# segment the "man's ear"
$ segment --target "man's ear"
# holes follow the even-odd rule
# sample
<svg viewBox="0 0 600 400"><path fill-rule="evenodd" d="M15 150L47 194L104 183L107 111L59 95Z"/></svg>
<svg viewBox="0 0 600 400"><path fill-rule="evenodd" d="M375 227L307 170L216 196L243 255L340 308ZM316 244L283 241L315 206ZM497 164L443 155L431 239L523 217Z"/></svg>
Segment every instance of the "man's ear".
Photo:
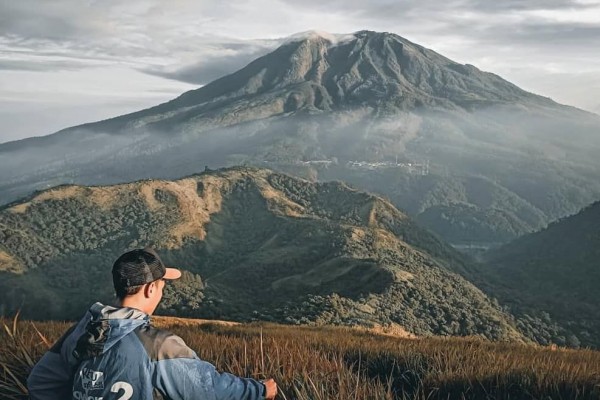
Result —
<svg viewBox="0 0 600 400"><path fill-rule="evenodd" d="M154 282L152 282L145 285L143 291L144 289L144 294L145 298L150 298L153 293L155 289L154 284Z"/></svg>

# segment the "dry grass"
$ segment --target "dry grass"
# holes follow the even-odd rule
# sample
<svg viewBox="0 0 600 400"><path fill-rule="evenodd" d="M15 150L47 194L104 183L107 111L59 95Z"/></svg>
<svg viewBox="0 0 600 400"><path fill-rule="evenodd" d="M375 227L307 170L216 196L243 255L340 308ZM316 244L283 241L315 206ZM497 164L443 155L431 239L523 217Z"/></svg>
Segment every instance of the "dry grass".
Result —
<svg viewBox="0 0 600 400"><path fill-rule="evenodd" d="M236 325L161 319L156 322L182 336L200 357L215 364L219 368L239 375L259 378L274 377L279 385L282 399L525 399L600 399L600 353L596 351L554 349L504 343L491 343L474 338L460 339L403 339L344 328L319 328L270 325ZM35 324L3 320L6 329L0 335L0 361L3 371L0 377L0 399L25 399L23 384L31 365L66 328L69 324L48 322Z"/></svg>
<svg viewBox="0 0 600 400"><path fill-rule="evenodd" d="M179 215L179 223L169 228L169 237L165 244L166 248L180 248L185 238L190 237L202 240L206 238L205 226L211 220L211 215L221 210L222 204L222 199L219 187L219 182L212 178L203 180L205 188L203 197L199 197L197 193L198 180L191 178L186 178L174 182L157 180L143 182L139 187L139 192L151 211L157 211L162 207L161 203L155 199L155 191L159 189L170 193L177 199Z"/></svg>
<svg viewBox="0 0 600 400"><path fill-rule="evenodd" d="M16 261L14 257L4 251L0 250L0 271L4 271L18 274L23 272L24 268L20 262Z"/></svg>
<svg viewBox="0 0 600 400"><path fill-rule="evenodd" d="M256 182L257 186L260 191L261 195L265 198L269 205L269 209L278 211L280 214L292 217L302 217L306 212L305 208L290 199L282 192L276 189L263 177L261 179L257 179Z"/></svg>
<svg viewBox="0 0 600 400"><path fill-rule="evenodd" d="M0 319L0 398L8 400L19 399L25 398L27 393L26 384L26 378L29 372L37 360L45 350L49 348L51 344L49 340L39 332L36 326L31 324L25 329L23 322L18 322L18 315L11 321Z"/></svg>

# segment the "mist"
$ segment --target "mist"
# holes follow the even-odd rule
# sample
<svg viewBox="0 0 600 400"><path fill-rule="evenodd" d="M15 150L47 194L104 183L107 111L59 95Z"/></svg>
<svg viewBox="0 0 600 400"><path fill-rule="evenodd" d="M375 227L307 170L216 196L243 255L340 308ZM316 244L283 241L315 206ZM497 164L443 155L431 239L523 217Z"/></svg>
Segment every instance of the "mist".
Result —
<svg viewBox="0 0 600 400"><path fill-rule="evenodd" d="M358 188L385 196L397 206L453 243L463 243L482 238L488 243L499 243L538 229L554 220L573 213L600 197L600 162L596 156L600 148L598 116L565 107L506 105L488 107L470 112L458 112L441 108L423 107L410 110L383 110L375 106L364 105L327 112L301 110L282 112L269 108L274 114L266 118L251 120L253 110L217 118L211 111L188 120L175 116L153 122L147 114L138 115L139 123L131 123L127 117L70 129L45 137L0 145L0 157L4 167L0 173L1 202L9 203L39 190L62 184L105 185L145 179L175 179L217 168L244 165L273 169L312 180L342 180ZM460 215L459 219L473 222L457 230L447 215Z"/></svg>

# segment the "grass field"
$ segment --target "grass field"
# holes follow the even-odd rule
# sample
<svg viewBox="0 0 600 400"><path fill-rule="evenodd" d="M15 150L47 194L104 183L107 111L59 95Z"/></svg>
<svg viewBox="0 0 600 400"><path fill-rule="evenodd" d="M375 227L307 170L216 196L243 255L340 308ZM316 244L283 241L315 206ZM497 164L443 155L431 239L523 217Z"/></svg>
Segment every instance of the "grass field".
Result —
<svg viewBox="0 0 600 400"><path fill-rule="evenodd" d="M280 399L553 399L600 399L600 351L555 349L508 343L494 343L475 338L437 338L415 339L398 338L345 328L329 327L297 327L266 324L239 325L210 323L201 324L192 321L159 318L155 324L171 330L184 338L200 357L215 364L220 369L240 375L257 378L273 377L279 383ZM59 322L35 322L0 320L0 399L26 399L25 378L32 365L70 324Z"/></svg>

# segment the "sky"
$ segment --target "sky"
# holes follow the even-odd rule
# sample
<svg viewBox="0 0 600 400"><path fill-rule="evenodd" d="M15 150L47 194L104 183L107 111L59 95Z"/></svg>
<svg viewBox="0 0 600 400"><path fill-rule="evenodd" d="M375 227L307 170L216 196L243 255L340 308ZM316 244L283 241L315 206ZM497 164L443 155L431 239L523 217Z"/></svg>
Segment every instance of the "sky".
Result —
<svg viewBox="0 0 600 400"><path fill-rule="evenodd" d="M483 70L495 73L526 90L552 98L561 103L600 113L600 0L369 0L302 0L230 0L225 2L209 0L0 0L0 143L32 136L46 135L67 127L117 116L159 104L244 66L252 60L275 49L289 35L312 30L334 33L348 33L364 30L392 32L435 51L457 62L472 64Z"/></svg>

